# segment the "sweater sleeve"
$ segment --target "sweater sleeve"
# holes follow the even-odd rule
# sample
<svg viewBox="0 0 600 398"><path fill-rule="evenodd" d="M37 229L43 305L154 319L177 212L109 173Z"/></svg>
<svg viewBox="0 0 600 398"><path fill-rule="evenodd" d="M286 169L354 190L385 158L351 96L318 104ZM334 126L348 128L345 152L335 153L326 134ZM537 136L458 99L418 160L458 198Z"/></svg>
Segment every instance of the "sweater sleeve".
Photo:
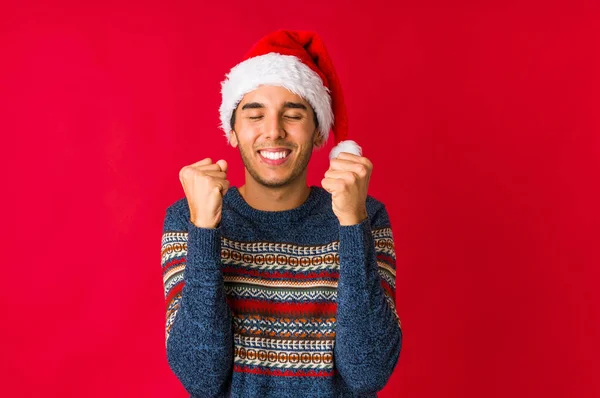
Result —
<svg viewBox="0 0 600 398"><path fill-rule="evenodd" d="M220 258L220 229L197 228L181 210L172 206L167 210L164 222L162 241L162 266L167 310L166 329L166 350L169 366L187 391L194 397L203 397L224 396L230 381L233 359L232 317L226 301Z"/></svg>
<svg viewBox="0 0 600 398"><path fill-rule="evenodd" d="M359 224L348 226L340 226L339 237L340 275L338 285L338 301L336 335L334 354L336 366L345 382L355 393L362 394L373 393L382 389L389 380L399 358L402 342L401 324L395 308L395 257L394 244L390 222L384 205L380 202L378 207L369 217Z"/></svg>

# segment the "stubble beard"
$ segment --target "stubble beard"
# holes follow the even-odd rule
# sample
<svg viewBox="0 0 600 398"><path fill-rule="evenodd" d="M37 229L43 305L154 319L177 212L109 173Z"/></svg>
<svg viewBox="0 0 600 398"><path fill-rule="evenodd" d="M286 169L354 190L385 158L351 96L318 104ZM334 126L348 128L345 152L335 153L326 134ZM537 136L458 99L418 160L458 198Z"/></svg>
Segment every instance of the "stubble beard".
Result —
<svg viewBox="0 0 600 398"><path fill-rule="evenodd" d="M241 157L246 169L255 181L264 186L270 188L277 188L285 186L296 180L304 172L307 167L313 152L313 143L311 142L309 147L308 147L303 151L299 153L296 163L290 175L280 180L267 180L263 178L253 166L251 158L239 144L238 147ZM260 154L256 155L260 157Z"/></svg>

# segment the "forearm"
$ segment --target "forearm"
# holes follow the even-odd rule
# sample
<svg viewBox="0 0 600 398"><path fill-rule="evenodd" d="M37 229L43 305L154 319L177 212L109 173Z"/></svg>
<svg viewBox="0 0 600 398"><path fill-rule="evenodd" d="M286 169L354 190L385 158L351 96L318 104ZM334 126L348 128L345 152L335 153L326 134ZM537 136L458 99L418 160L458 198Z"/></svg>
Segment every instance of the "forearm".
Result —
<svg viewBox="0 0 600 398"><path fill-rule="evenodd" d="M373 392L383 388L392 373L398 359L401 346L402 336L394 308L388 304L378 271L374 240L372 234L370 220L367 219L358 224L349 226L340 226L340 276L338 286L338 301L335 354L336 363L345 381L354 389L361 392Z"/></svg>
<svg viewBox="0 0 600 398"><path fill-rule="evenodd" d="M189 222L188 227L188 248L181 302L167 342L167 355L170 366L188 392L204 396L217 396L223 392L232 367L233 355L232 321L223 286L223 278L220 266L220 230L199 228Z"/></svg>

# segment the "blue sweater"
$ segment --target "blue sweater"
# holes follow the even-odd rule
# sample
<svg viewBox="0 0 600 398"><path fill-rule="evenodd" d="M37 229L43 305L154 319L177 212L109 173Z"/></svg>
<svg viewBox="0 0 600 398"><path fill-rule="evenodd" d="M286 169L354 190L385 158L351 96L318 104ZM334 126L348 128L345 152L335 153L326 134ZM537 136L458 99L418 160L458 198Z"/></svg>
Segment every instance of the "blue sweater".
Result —
<svg viewBox="0 0 600 398"><path fill-rule="evenodd" d="M295 209L281 211L263 211L252 208L243 198L236 187L231 187L224 196L221 224L213 229L196 227L190 220L187 200L183 197L166 210L162 240L162 266L167 310L166 329L166 349L169 366L192 397L375 397L388 381L398 361L402 339L401 324L395 308L395 254L391 226L384 204L369 195L366 204L369 217L358 225L341 226L332 209L331 195L322 188L312 185L308 199Z"/></svg>

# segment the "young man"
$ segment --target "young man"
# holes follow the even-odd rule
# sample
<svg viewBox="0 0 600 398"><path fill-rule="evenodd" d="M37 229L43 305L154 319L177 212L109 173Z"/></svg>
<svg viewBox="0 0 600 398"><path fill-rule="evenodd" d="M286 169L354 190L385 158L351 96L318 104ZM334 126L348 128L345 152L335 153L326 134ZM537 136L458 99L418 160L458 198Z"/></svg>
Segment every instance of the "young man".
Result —
<svg viewBox="0 0 600 398"><path fill-rule="evenodd" d="M162 239L162 265L167 305L166 347L169 366L192 397L373 397L386 384L398 360L403 336L395 307L395 254L391 227L384 204L366 194L373 164L365 157L344 152L333 158L320 187L306 185L307 166L314 149L324 145L332 129L337 143L346 136L346 119L341 88L320 37L310 32L277 31L263 38L228 75L222 86L223 101L220 110L222 127L230 144L239 149L245 168L245 184L237 189L227 182L228 162L208 158L182 168L179 176L186 196L167 208Z"/></svg>

